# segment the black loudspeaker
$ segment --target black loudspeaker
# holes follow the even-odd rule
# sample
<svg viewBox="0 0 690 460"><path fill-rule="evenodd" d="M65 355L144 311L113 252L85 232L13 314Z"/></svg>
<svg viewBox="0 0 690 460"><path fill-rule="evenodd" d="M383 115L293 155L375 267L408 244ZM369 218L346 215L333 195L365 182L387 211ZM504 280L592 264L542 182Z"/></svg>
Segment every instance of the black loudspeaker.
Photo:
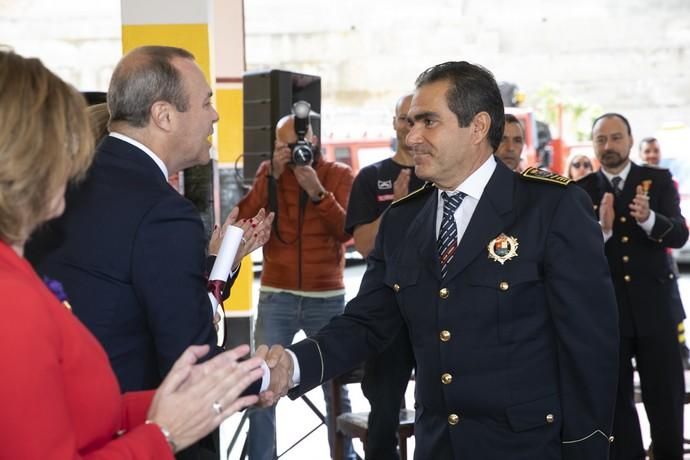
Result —
<svg viewBox="0 0 690 460"><path fill-rule="evenodd" d="M251 186L260 163L271 158L275 141L275 127L279 119L291 113L293 103L300 100L305 100L310 103L312 112L321 113L321 77L280 70L265 71L245 73L243 77L244 141L243 170L243 180L245 186ZM318 117L312 117L312 129L315 135L320 139L320 125Z"/></svg>

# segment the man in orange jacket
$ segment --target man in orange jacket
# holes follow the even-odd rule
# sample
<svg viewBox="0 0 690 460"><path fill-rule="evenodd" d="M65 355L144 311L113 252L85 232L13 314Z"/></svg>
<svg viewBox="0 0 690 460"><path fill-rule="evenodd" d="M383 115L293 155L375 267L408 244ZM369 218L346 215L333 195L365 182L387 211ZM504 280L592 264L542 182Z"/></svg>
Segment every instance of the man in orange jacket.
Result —
<svg viewBox="0 0 690 460"><path fill-rule="evenodd" d="M326 160L320 155L316 138L309 128L305 138L311 141L314 159L307 164L295 164L292 151L298 139L295 127L295 115L289 115L279 120L276 130L276 141L272 159L262 163L258 169L252 187L239 203L240 218L250 218L261 208L268 206L276 213L272 235L263 250L264 259L255 335L255 343L289 345L298 331L303 330L308 335L314 334L334 316L344 311L344 244L351 236L345 232L346 209L353 180L352 171L347 165ZM275 458L275 407L254 411L250 416L249 443L249 459L254 460L271 460ZM331 410L330 382L323 386L329 422ZM351 411L346 389L342 387L341 408L346 412ZM355 459L350 440L344 444L343 459ZM329 441L333 457L334 426L328 423Z"/></svg>

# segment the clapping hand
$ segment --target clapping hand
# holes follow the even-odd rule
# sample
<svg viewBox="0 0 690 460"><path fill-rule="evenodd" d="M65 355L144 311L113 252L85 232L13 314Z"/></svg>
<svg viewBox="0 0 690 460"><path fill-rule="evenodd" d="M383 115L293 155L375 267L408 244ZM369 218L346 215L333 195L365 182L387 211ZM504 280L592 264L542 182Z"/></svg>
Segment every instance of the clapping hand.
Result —
<svg viewBox="0 0 690 460"><path fill-rule="evenodd" d="M641 184L636 187L636 194L633 200L629 205L630 211L630 215L635 218L638 223L643 223L647 221L651 214L649 202L649 198L647 194L643 188Z"/></svg>
<svg viewBox="0 0 690 460"><path fill-rule="evenodd" d="M240 397L241 393L253 382L262 377L261 359L256 357L240 362L240 358L249 352L249 346L243 345L220 354L201 364L196 363L209 352L209 346L203 346L190 346L176 362L168 375L157 390L148 413L147 419L168 430L178 450L183 449L197 441L217 427L224 420L236 412L259 401L256 395Z"/></svg>
<svg viewBox="0 0 690 460"><path fill-rule="evenodd" d="M614 200L613 194L609 192L604 194L600 203L599 211L600 223L602 230L606 233L612 232L613 222L615 216L615 212L613 208L613 204Z"/></svg>
<svg viewBox="0 0 690 460"><path fill-rule="evenodd" d="M217 255L223 238L228 227L232 225L243 230L242 240L233 263L233 272L239 265L242 259L253 251L264 245L269 239L274 216L273 212L267 214L265 209L261 209L253 218L236 221L239 214L239 208L234 207L221 227L216 226L213 231L209 245L209 253L213 255Z"/></svg>

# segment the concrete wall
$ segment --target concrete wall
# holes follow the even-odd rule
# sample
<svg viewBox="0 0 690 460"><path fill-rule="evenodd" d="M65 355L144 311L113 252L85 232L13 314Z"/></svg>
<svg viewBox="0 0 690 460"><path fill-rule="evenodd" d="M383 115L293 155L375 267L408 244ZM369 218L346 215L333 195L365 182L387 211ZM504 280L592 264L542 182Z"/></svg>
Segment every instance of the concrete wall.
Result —
<svg viewBox="0 0 690 460"><path fill-rule="evenodd" d="M389 135L393 104L399 95L412 89L415 77L426 67L447 60L464 59L484 65L494 72L498 80L514 81L527 95L526 105L543 106L546 90L566 104L579 104L592 112L619 110L630 117L636 137L640 138L676 121L690 126L690 0L580 0L567 3L543 0L430 0L421 3L404 0L351 0L347 2L331 0L245 0L246 57L248 69L279 68L321 75L324 94L324 131L359 136L365 129L370 136ZM19 53L41 57L51 68L82 90L106 90L110 73L120 54L120 3L114 0L53 2L48 0L0 0L0 44L12 45ZM576 127L568 125L564 136L574 139ZM586 119L579 128L588 131Z"/></svg>
<svg viewBox="0 0 690 460"><path fill-rule="evenodd" d="M629 116L638 138L647 135L669 122L680 121L690 125L690 0L582 0L567 3L542 0L437 0L424 3L388 0L352 0L348 2L295 0L289 1L251 0L246 2L247 60L249 68L277 67L321 75L323 79L325 129L340 130L336 125L359 126L354 116L366 116L364 126L388 127L393 104L398 96L412 87L415 77L428 66L448 60L466 60L481 64L493 71L497 79L515 82L527 95L527 106L544 102L536 96L545 88L551 88L565 103L578 103L593 110L620 111ZM566 132L566 137L574 137L574 132Z"/></svg>

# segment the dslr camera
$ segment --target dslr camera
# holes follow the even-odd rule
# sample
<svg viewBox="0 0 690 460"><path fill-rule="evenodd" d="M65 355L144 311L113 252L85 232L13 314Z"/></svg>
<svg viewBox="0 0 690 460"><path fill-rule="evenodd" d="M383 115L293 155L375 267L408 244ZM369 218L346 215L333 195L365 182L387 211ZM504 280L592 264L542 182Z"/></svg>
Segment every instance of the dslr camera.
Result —
<svg viewBox="0 0 690 460"><path fill-rule="evenodd" d="M291 163L300 166L312 165L314 158L314 149L312 143L306 138L310 125L310 120L311 106L307 101L301 100L294 103L292 109L294 116L294 127L297 138L297 142L293 144L288 144L292 153L292 158Z"/></svg>

